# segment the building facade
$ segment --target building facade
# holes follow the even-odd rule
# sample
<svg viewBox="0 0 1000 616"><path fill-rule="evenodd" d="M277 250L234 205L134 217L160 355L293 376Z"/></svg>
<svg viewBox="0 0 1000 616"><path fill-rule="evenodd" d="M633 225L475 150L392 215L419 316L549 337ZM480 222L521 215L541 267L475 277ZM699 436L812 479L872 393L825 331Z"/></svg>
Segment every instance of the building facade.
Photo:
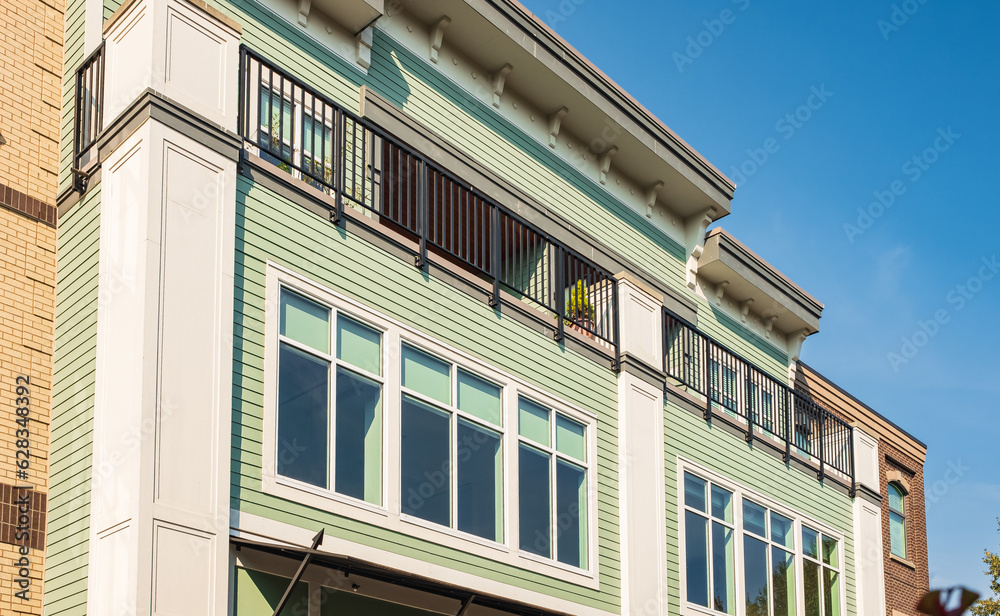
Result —
<svg viewBox="0 0 1000 616"><path fill-rule="evenodd" d="M64 134L59 215L59 295L52 462L53 483L45 585L46 614L270 614L283 604L283 614L683 614L693 616L844 616L871 613L857 545L880 540L880 529L861 523L855 461L877 455L845 417L795 387L801 344L820 327L821 304L712 222L728 215L735 185L516 2L467 0L429 2L331 1L72 0L68 7L64 112L76 120Z"/></svg>
<svg viewBox="0 0 1000 616"><path fill-rule="evenodd" d="M875 506L879 512L877 524L881 529L881 540L865 548L866 559L876 579L884 579L885 613L894 616L917 616L915 607L924 593L929 591L929 579L923 469L927 447L904 430L827 379L808 365L800 364L802 369L797 373L796 387L807 392L816 400L851 423L864 439L877 442L874 460L867 460L867 472L868 480L863 484L878 488L878 494L866 489L863 495L864 505L868 510Z"/></svg>
<svg viewBox="0 0 1000 616"><path fill-rule="evenodd" d="M64 18L61 1L11 0L0 7L0 124L0 427L0 596L0 614L41 614L48 484L49 480L48 460L56 279L56 198L59 161L62 55Z"/></svg>

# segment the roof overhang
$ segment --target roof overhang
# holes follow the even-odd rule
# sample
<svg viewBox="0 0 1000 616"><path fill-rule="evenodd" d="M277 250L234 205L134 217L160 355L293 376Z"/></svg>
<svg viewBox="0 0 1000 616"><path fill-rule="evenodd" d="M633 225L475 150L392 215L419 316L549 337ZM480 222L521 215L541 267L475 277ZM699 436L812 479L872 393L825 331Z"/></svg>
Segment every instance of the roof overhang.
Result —
<svg viewBox="0 0 1000 616"><path fill-rule="evenodd" d="M323 13L338 23L346 30L355 35L359 33L374 22L384 14L384 0L297 0L300 15L307 17L311 7Z"/></svg>
<svg viewBox="0 0 1000 616"><path fill-rule="evenodd" d="M735 185L684 141L536 17L515 0L441 0L431 3L418 0L404 0L404 11L431 29L446 16L451 20L443 37L447 44L487 70L495 70L509 64L514 68L505 78L505 89L512 89L545 113L554 113L563 108L570 110L561 119L561 128L588 144L596 154L611 147L618 147L613 163L640 186L650 186L659 202L683 218L701 214L714 207L716 219L729 214Z"/></svg>
<svg viewBox="0 0 1000 616"><path fill-rule="evenodd" d="M786 334L803 333L809 335L818 332L823 305L721 228L715 228L707 234L703 250L698 262L698 276L715 286L725 283L725 295L741 303L752 300L752 310L766 321L772 321L774 328Z"/></svg>

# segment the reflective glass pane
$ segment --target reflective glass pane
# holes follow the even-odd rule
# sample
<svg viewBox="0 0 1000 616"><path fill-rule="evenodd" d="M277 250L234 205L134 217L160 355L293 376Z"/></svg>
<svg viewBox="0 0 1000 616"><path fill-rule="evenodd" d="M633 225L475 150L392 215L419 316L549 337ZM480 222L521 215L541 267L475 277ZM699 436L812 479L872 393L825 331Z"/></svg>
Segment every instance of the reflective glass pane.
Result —
<svg viewBox="0 0 1000 616"><path fill-rule="evenodd" d="M330 349L329 337L329 309L298 294L283 290L280 299L280 334L319 351L323 353L329 353Z"/></svg>
<svg viewBox="0 0 1000 616"><path fill-rule="evenodd" d="M556 447L559 452L581 461L586 461L586 450L585 427L583 424L558 414L556 416Z"/></svg>
<svg viewBox="0 0 1000 616"><path fill-rule="evenodd" d="M690 511L685 511L685 541L687 601L705 607L709 607L709 579L708 520Z"/></svg>
<svg viewBox="0 0 1000 616"><path fill-rule="evenodd" d="M502 541L502 469L501 438L499 433L479 426L463 419L458 419L457 475L458 485L458 529L494 541Z"/></svg>
<svg viewBox="0 0 1000 616"><path fill-rule="evenodd" d="M890 512L889 516L890 526L890 535L891 553L905 559L906 557L905 534L904 519L895 513Z"/></svg>
<svg viewBox="0 0 1000 616"><path fill-rule="evenodd" d="M766 528L767 509L750 501L743 500L743 522L744 530L748 531L763 537L767 537Z"/></svg>
<svg viewBox="0 0 1000 616"><path fill-rule="evenodd" d="M550 455L521 443L519 447L518 469L519 473L519 545L521 550L547 557L551 557L550 526L551 522L550 498Z"/></svg>
<svg viewBox="0 0 1000 616"><path fill-rule="evenodd" d="M889 504L890 510L900 513L905 513L903 509L903 495L900 489L895 485L889 483L888 490Z"/></svg>
<svg viewBox="0 0 1000 616"><path fill-rule="evenodd" d="M403 513L443 525L450 525L450 418L448 414L404 394L402 398L401 421L401 501Z"/></svg>
<svg viewBox="0 0 1000 616"><path fill-rule="evenodd" d="M337 325L337 358L374 374L381 374L381 354L380 350L381 338L381 332L338 314Z"/></svg>
<svg viewBox="0 0 1000 616"><path fill-rule="evenodd" d="M804 586L805 608L805 616L820 616L821 608L821 599L819 583L819 573L820 565L814 562L805 559L803 563Z"/></svg>
<svg viewBox="0 0 1000 616"><path fill-rule="evenodd" d="M286 344L281 344L279 352L278 417L276 463L278 474L321 487L326 488L328 477L328 412L329 366L327 362L304 353Z"/></svg>
<svg viewBox="0 0 1000 616"><path fill-rule="evenodd" d="M750 536L744 535L744 559L746 610L746 616L769 616L768 563L768 547L766 543Z"/></svg>
<svg viewBox="0 0 1000 616"><path fill-rule="evenodd" d="M404 344L402 351L402 385L407 388L446 404L450 404L451 398L450 364L416 349Z"/></svg>
<svg viewBox="0 0 1000 616"><path fill-rule="evenodd" d="M804 526L802 527L803 545L803 553L807 556L815 559L819 559L818 540L818 532Z"/></svg>
<svg viewBox="0 0 1000 616"><path fill-rule="evenodd" d="M773 616L794 616L796 611L795 588L795 578L794 555L773 546L772 551L771 578L773 601Z"/></svg>
<svg viewBox="0 0 1000 616"><path fill-rule="evenodd" d="M706 505L706 488L707 484L704 480L685 472L684 480L685 504L690 507L702 512L707 512Z"/></svg>
<svg viewBox="0 0 1000 616"><path fill-rule="evenodd" d="M834 538L823 535L822 538L823 557L822 559L825 564L835 567L839 567L838 554L838 541Z"/></svg>
<svg viewBox="0 0 1000 616"><path fill-rule="evenodd" d="M382 443L381 385L338 367L336 386L335 437L335 491L376 504L381 504Z"/></svg>
<svg viewBox="0 0 1000 616"><path fill-rule="evenodd" d="M840 616L841 612L840 605L840 579L839 574L830 569L824 568L823 573L824 599L824 616Z"/></svg>
<svg viewBox="0 0 1000 616"><path fill-rule="evenodd" d="M712 531L713 609L728 614L735 614L735 572L734 549L734 531L718 522L712 522Z"/></svg>
<svg viewBox="0 0 1000 616"><path fill-rule="evenodd" d="M771 512L770 518L771 524L771 540L790 549L794 549L793 524L791 520L777 513Z"/></svg>
<svg viewBox="0 0 1000 616"><path fill-rule="evenodd" d="M474 416L499 426L501 422L501 391L500 387L472 375L460 369L457 376L457 405L459 409Z"/></svg>
<svg viewBox="0 0 1000 616"><path fill-rule="evenodd" d="M550 411L546 408L532 402L524 398L519 398L519 434L545 446L549 446L550 442Z"/></svg>
<svg viewBox="0 0 1000 616"><path fill-rule="evenodd" d="M587 568L587 536L586 469L559 459L556 465L556 530L557 560L568 565Z"/></svg>
<svg viewBox="0 0 1000 616"><path fill-rule="evenodd" d="M715 485L711 485L711 492L712 515L728 523L732 523L732 493Z"/></svg>

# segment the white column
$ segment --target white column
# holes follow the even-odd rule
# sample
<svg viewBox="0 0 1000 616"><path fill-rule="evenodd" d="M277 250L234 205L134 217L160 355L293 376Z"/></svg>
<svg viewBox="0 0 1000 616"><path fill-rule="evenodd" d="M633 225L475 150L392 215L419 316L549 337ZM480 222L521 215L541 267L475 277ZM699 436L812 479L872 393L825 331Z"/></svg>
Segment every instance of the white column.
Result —
<svg viewBox="0 0 1000 616"><path fill-rule="evenodd" d="M97 362L91 500L88 614L225 615L227 608L230 432L232 371L236 162L150 118L120 145L102 164ZM208 32L225 30L211 16L180 0L139 0L108 32L108 83L143 83L157 64L171 66L159 85L179 101L183 92L204 89L184 105L194 109L198 99L220 100L213 92L228 88L221 100L235 99L238 55L235 35L213 49ZM224 116L216 116L218 127L235 127L235 104L227 104ZM126 89L117 88L116 106L127 107ZM209 119L204 107L195 111ZM152 50L164 51L157 60Z"/></svg>
<svg viewBox="0 0 1000 616"><path fill-rule="evenodd" d="M622 563L622 614L634 616L663 616L667 611L666 539L664 480L664 436L663 383L654 384L632 373L626 365L618 380L619 412L619 484ZM633 360L648 365L656 373L661 364L662 328L661 317L662 303L644 285L627 277L619 277L621 351Z"/></svg>
<svg viewBox="0 0 1000 616"><path fill-rule="evenodd" d="M855 577L857 584L858 616L885 616L885 602L882 523L880 505L865 498L866 493L876 498L879 494L878 453L878 441L855 425L854 432L855 470L858 487L858 496L854 499Z"/></svg>

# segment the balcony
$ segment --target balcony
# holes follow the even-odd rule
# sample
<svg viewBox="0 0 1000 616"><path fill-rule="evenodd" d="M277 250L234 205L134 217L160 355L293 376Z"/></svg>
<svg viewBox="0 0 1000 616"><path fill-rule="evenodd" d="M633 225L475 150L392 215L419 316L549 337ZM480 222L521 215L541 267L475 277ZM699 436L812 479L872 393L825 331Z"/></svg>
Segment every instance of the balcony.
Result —
<svg viewBox="0 0 1000 616"><path fill-rule="evenodd" d="M74 188L81 192L85 191L88 178L98 163L97 152L93 148L103 129L104 85L104 52L105 46L103 42L82 62L76 74L75 119L73 149L72 171L74 178Z"/></svg>
<svg viewBox="0 0 1000 616"><path fill-rule="evenodd" d="M246 150L330 198L329 215L338 224L348 208L377 230L389 230L409 240L416 266L422 268L430 261L457 267L486 285L491 306L499 308L502 290L510 299L530 307L528 312L552 329L556 340L564 339L567 327L589 341L617 367L619 345L617 311L619 290L612 275L529 223L368 120L352 114L289 73L242 46L240 61L240 105L239 130Z"/></svg>
<svg viewBox="0 0 1000 616"><path fill-rule="evenodd" d="M757 441L783 451L784 462L789 462L793 456L815 470L819 479L831 478L847 486L854 493L854 459L852 427L842 419L818 405L804 393L789 387L702 333L685 321L665 309L663 313L664 371L667 375L667 387L681 388L703 400L705 420L722 420L742 430L748 443Z"/></svg>

